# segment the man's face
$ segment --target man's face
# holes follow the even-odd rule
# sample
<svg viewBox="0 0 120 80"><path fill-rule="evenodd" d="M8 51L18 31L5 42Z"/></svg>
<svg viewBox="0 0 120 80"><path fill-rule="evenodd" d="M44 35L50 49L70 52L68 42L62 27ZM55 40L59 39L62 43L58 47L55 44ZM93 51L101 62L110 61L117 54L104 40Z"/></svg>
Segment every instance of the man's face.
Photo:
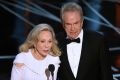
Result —
<svg viewBox="0 0 120 80"><path fill-rule="evenodd" d="M63 25L68 37L71 39L75 39L79 34L82 28L83 22L83 20L82 20L79 12L77 11L68 11L70 12L65 12L63 16Z"/></svg>

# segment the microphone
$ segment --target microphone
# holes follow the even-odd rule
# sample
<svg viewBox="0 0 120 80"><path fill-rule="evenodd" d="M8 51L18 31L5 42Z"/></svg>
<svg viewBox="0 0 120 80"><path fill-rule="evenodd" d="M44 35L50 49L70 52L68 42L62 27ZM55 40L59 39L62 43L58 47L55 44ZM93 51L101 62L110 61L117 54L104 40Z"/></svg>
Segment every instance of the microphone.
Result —
<svg viewBox="0 0 120 80"><path fill-rule="evenodd" d="M49 71L50 71L52 76L52 80L54 80L54 74L55 66L52 64L51 63L48 67Z"/></svg>
<svg viewBox="0 0 120 80"><path fill-rule="evenodd" d="M45 71L46 77L47 75L47 80L49 80L50 74L50 70L49 72L48 67Z"/></svg>

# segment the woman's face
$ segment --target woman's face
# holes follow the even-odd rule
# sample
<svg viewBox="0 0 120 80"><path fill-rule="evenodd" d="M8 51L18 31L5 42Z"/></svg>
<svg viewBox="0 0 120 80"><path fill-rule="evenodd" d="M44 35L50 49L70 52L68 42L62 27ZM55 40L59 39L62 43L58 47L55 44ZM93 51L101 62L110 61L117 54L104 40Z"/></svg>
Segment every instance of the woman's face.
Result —
<svg viewBox="0 0 120 80"><path fill-rule="evenodd" d="M37 51L40 55L40 56L44 58L45 57L46 57L49 52L50 54L50 52L52 45L53 41L51 32L49 31L44 31L40 32L40 33L38 37L38 44L37 42L36 47L38 51Z"/></svg>

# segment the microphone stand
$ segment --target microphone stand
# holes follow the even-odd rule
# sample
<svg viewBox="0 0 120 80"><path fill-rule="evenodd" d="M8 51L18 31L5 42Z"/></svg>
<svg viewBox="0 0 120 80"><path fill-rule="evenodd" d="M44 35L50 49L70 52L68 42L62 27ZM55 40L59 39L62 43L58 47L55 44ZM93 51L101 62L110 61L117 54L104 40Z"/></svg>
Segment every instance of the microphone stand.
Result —
<svg viewBox="0 0 120 80"><path fill-rule="evenodd" d="M54 72L51 72L52 78L52 80L54 80Z"/></svg>
<svg viewBox="0 0 120 80"><path fill-rule="evenodd" d="M48 67L49 71L51 72L52 80L54 80L54 74L55 66L52 64L51 63Z"/></svg>
<svg viewBox="0 0 120 80"><path fill-rule="evenodd" d="M45 72L47 79L48 80L49 80L50 75L50 71L47 69L46 68Z"/></svg>

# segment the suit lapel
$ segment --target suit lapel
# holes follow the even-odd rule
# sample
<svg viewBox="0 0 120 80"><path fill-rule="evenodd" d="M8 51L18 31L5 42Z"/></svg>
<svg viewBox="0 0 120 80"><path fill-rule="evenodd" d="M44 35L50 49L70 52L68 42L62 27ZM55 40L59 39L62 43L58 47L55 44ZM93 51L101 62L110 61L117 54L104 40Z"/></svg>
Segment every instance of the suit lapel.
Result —
<svg viewBox="0 0 120 80"><path fill-rule="evenodd" d="M61 50L64 50L63 53L64 51L63 56L64 64L69 74L69 76L72 76L70 77L74 78L74 80L75 80L75 78L72 71L68 60L67 53L67 44L65 42L63 49Z"/></svg>
<svg viewBox="0 0 120 80"><path fill-rule="evenodd" d="M88 34L85 32L84 31L83 40L82 48L81 55L79 65L76 79L81 80L82 80L83 77L87 70L86 71L86 67L89 67L87 66L86 65L87 57L87 53L89 53L89 51L90 47L88 46L90 46L88 41L90 41L88 39L90 38L86 37L90 34Z"/></svg>

